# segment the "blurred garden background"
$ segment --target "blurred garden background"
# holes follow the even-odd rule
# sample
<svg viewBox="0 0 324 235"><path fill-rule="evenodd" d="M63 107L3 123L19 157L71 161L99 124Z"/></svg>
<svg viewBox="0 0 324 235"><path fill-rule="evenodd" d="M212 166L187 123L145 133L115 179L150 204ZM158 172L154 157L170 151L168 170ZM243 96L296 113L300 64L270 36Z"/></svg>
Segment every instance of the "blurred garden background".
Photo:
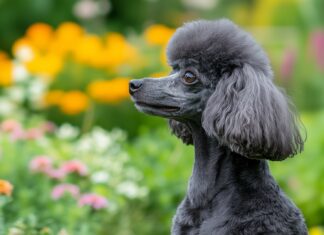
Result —
<svg viewBox="0 0 324 235"><path fill-rule="evenodd" d="M109 234L122 235L169 234L172 216L185 193L193 162L193 148L185 145L170 134L165 120L141 114L135 110L128 96L128 83L130 79L168 74L170 70L166 63L165 48L176 27L181 26L184 22L202 18L208 19L229 18L251 33L266 50L272 62L276 83L284 88L296 104L307 131L307 140L304 152L294 158L281 162L271 163L272 172L284 190L304 213L311 235L323 235L324 217L324 6L324 0L68 0L0 0L0 235L33 235L44 234L71 235Z"/></svg>

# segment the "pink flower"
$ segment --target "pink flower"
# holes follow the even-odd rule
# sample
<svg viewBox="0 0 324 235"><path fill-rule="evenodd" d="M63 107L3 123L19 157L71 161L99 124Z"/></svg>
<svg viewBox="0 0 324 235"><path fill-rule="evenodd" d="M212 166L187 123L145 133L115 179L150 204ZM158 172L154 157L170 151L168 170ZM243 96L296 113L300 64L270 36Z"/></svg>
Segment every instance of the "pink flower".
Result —
<svg viewBox="0 0 324 235"><path fill-rule="evenodd" d="M15 131L19 129L20 130L22 129L21 124L15 120L11 119L10 119L3 121L1 124L1 131L10 133Z"/></svg>
<svg viewBox="0 0 324 235"><path fill-rule="evenodd" d="M60 184L56 186L55 186L52 191L51 196L54 200L57 200L64 196L65 194L69 194L73 197L76 198L80 195L79 194L80 191L78 186L71 184Z"/></svg>
<svg viewBox="0 0 324 235"><path fill-rule="evenodd" d="M51 168L52 170L52 161L49 157L45 156L38 156L31 160L31 161L29 165L30 170L34 172L38 172L47 173Z"/></svg>
<svg viewBox="0 0 324 235"><path fill-rule="evenodd" d="M25 134L23 130L24 129L18 128L14 130L13 130L10 135L11 140L15 141L17 140L21 140L25 138Z"/></svg>
<svg viewBox="0 0 324 235"><path fill-rule="evenodd" d="M83 176L87 175L88 171L87 166L81 162L77 160L70 160L72 161L68 161L63 164L60 169L64 171L66 173L76 173L82 176Z"/></svg>
<svg viewBox="0 0 324 235"><path fill-rule="evenodd" d="M24 135L25 139L30 140L35 140L40 138L44 135L43 134L42 130L40 130L36 128L32 128L27 130L26 131Z"/></svg>
<svg viewBox="0 0 324 235"><path fill-rule="evenodd" d="M312 54L315 58L317 63L320 68L324 69L324 30L321 30L313 32L312 33L310 37L310 42L311 52Z"/></svg>
<svg viewBox="0 0 324 235"><path fill-rule="evenodd" d="M92 207L93 208L98 210L99 209L106 208L108 204L107 199L99 195L93 193L89 193L87 194L83 194L80 198L78 202L79 206L85 206L87 205Z"/></svg>
<svg viewBox="0 0 324 235"><path fill-rule="evenodd" d="M55 131L56 127L54 123L47 121L49 122L45 122L41 125L40 129L44 132L47 133L51 133Z"/></svg>
<svg viewBox="0 0 324 235"><path fill-rule="evenodd" d="M286 50L284 54L283 60L281 65L281 69L280 73L282 78L287 79L291 78L291 77L293 73L294 68L296 60L296 53L292 50Z"/></svg>
<svg viewBox="0 0 324 235"><path fill-rule="evenodd" d="M10 136L13 141L21 139L24 139L24 132L20 123L15 120L11 119L7 119L9 120L6 120L1 123L1 128L0 126L1 131L5 132L10 134Z"/></svg>
<svg viewBox="0 0 324 235"><path fill-rule="evenodd" d="M59 169L49 169L47 170L45 171L47 172L44 172L49 178L59 180L63 179L66 175L66 174L63 170Z"/></svg>

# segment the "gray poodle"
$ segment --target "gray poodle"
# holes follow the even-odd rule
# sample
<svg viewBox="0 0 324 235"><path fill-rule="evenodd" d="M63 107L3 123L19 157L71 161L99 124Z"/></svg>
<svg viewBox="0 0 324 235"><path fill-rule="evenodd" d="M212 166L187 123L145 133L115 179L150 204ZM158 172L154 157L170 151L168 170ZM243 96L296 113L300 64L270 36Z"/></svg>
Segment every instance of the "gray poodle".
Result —
<svg viewBox="0 0 324 235"><path fill-rule="evenodd" d="M173 133L187 144L193 144L195 148L195 161L186 196L181 203L174 218L171 235L255 235L291 235L308 234L302 214L293 202L288 199L270 174L267 160L281 161L302 151L304 142L298 130L299 123L292 106L284 94L273 83L273 74L266 54L250 35L228 20L223 19L215 21L198 21L186 24L175 32L167 48L168 61L174 70L169 76L158 79L148 78L130 81L130 93L137 109L145 113L168 118Z"/></svg>

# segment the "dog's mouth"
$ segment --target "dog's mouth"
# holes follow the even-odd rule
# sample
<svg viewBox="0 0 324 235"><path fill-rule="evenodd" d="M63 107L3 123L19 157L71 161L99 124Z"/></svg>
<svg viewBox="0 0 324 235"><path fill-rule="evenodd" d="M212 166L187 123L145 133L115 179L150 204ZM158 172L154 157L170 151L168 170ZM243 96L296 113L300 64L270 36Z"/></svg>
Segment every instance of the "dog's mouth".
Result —
<svg viewBox="0 0 324 235"><path fill-rule="evenodd" d="M171 112L176 112L180 110L180 107L167 105L157 104L152 104L141 102L136 102L135 105L145 109L150 109L159 110L161 111L170 113Z"/></svg>

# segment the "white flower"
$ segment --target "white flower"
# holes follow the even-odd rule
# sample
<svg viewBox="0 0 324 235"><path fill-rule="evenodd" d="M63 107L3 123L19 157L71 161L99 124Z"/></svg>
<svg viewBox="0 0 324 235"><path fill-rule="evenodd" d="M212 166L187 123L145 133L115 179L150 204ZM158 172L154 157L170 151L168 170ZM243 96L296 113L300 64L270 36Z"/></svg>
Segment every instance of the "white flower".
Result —
<svg viewBox="0 0 324 235"><path fill-rule="evenodd" d="M82 136L77 143L76 146L77 149L85 153L89 152L93 152L102 153L107 151L108 149L112 144L112 140L109 133L103 129L99 127L94 127L91 132L87 134Z"/></svg>
<svg viewBox="0 0 324 235"><path fill-rule="evenodd" d="M96 17L105 15L111 10L111 6L109 1L107 0L95 0L97 1L91 0L78 0L74 6L73 11L74 15L82 19L91 19Z"/></svg>
<svg viewBox="0 0 324 235"><path fill-rule="evenodd" d="M123 150L114 148L114 150L106 155L105 156L105 160L106 158L109 162L105 161L108 163L106 164L105 165L106 169L110 170L109 171L109 172L113 172L116 174L126 174L124 173L125 169L125 164L129 161L129 157L126 152L122 152Z"/></svg>
<svg viewBox="0 0 324 235"><path fill-rule="evenodd" d="M127 138L126 134L123 130L119 129L113 129L110 133L111 138L116 141L123 141Z"/></svg>
<svg viewBox="0 0 324 235"><path fill-rule="evenodd" d="M2 98L0 98L0 116L8 116L14 113L16 109L16 105L8 99Z"/></svg>
<svg viewBox="0 0 324 235"><path fill-rule="evenodd" d="M47 87L47 85L44 81L43 79L39 78L35 78L30 82L28 91L31 96L36 97L34 96L38 97L42 96Z"/></svg>
<svg viewBox="0 0 324 235"><path fill-rule="evenodd" d="M92 182L95 183L107 183L107 181L108 181L110 177L108 173L104 171L98 171L94 173L93 173L91 177Z"/></svg>
<svg viewBox="0 0 324 235"><path fill-rule="evenodd" d="M84 136L80 139L79 140L76 144L76 149L81 152L86 153L91 152L93 149L93 142L91 138L87 135L85 136Z"/></svg>
<svg viewBox="0 0 324 235"><path fill-rule="evenodd" d="M22 103L24 101L25 97L26 97L25 92L23 88L18 86L12 86L14 87L10 87L6 89L6 94L10 100L11 100L18 103Z"/></svg>
<svg viewBox="0 0 324 235"><path fill-rule="evenodd" d="M78 136L79 132L78 128L75 127L70 124L66 123L65 123L58 128L56 132L56 136L61 139L72 139Z"/></svg>
<svg viewBox="0 0 324 235"><path fill-rule="evenodd" d="M100 152L104 151L105 150L111 145L112 141L108 133L109 132L107 132L101 128L97 127L95 127L92 132L92 137L97 150Z"/></svg>
<svg viewBox="0 0 324 235"><path fill-rule="evenodd" d="M146 196L148 192L147 188L143 187L139 187L138 185L131 181L126 181L117 186L117 192L127 197L132 199L135 198L144 197Z"/></svg>
<svg viewBox="0 0 324 235"><path fill-rule="evenodd" d="M24 81L28 78L29 74L27 70L24 65L16 63L15 62L13 69L13 77L14 81L19 82Z"/></svg>
<svg viewBox="0 0 324 235"><path fill-rule="evenodd" d="M34 58L34 54L32 48L30 48L30 47L26 45L27 46L23 46L19 48L15 55L17 58L17 59L22 61L25 62L32 60Z"/></svg>
<svg viewBox="0 0 324 235"><path fill-rule="evenodd" d="M9 229L9 231L8 235L23 235L24 233L25 232L20 229L15 227L13 227Z"/></svg>
<svg viewBox="0 0 324 235"><path fill-rule="evenodd" d="M69 235L69 234L65 229L61 229L58 234L59 235Z"/></svg>
<svg viewBox="0 0 324 235"><path fill-rule="evenodd" d="M74 10L74 14L78 17L84 19L90 19L95 17L98 15L100 8L97 2L90 0L81 0L76 3L73 10Z"/></svg>
<svg viewBox="0 0 324 235"><path fill-rule="evenodd" d="M28 97L29 99L33 104L35 108L40 108L43 103L43 97L48 85L43 81L45 80L38 78L34 78L30 83L28 89Z"/></svg>

